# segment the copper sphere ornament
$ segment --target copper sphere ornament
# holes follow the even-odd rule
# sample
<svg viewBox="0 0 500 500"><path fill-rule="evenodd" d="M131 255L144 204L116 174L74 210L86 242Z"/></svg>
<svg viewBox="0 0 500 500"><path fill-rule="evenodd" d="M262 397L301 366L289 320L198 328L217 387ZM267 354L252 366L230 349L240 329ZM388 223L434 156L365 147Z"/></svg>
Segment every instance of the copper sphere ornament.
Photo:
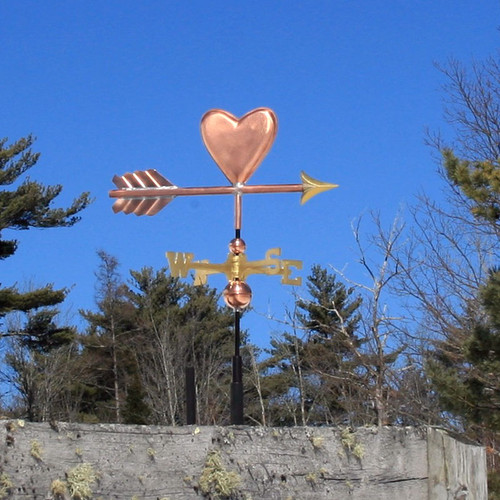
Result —
<svg viewBox="0 0 500 500"><path fill-rule="evenodd" d="M240 238L235 238L230 241L229 245L229 249L234 255L238 255L246 252L246 244L244 240Z"/></svg>
<svg viewBox="0 0 500 500"><path fill-rule="evenodd" d="M301 192L301 205L319 193L337 187L337 185L320 181L302 172L300 183L286 184L248 185L247 183L268 153L276 137L278 121L274 112L268 108L257 108L239 118L224 110L212 109L203 116L200 127L203 141L210 155L228 181L230 185L182 187L177 186L154 169L126 173L120 176L114 175L113 181L117 188L109 192L110 197L116 198L112 211L138 215L155 215L177 197L201 195L232 195L234 199L234 223L235 237L229 244L230 253L225 262L211 264L208 260L194 261L194 254L189 252L167 252L171 275L186 278L190 270L195 270L195 285L205 284L209 275L223 273L229 282L222 293L225 303L234 310L234 327L235 349L232 365L233 378L231 386L231 424L240 425L244 423L242 360L240 353L240 312L249 306L252 298L251 288L243 281L252 274L280 275L282 284L301 285L301 277L291 278L291 268L303 269L300 260L280 259L281 248L268 249L264 259L249 261L246 255L246 244L241 238L243 194ZM192 386L192 399L187 410L187 424L195 424L194 380Z"/></svg>
<svg viewBox="0 0 500 500"><path fill-rule="evenodd" d="M236 311L240 311L246 308L250 304L252 296L252 292L250 287L244 282L239 280L231 280L225 288L223 292L223 297L226 304L230 307Z"/></svg>

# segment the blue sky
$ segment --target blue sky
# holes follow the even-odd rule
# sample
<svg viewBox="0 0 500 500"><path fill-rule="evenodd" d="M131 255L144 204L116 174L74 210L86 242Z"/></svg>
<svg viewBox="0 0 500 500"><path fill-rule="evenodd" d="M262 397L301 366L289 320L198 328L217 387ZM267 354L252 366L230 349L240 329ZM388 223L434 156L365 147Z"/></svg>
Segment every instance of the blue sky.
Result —
<svg viewBox="0 0 500 500"><path fill-rule="evenodd" d="M346 266L360 279L350 221L371 210L379 210L388 224L401 206L410 203L422 189L439 198L440 186L431 152L424 144L425 127L448 133L442 117L443 77L434 65L454 56L466 62L496 53L499 39L500 5L497 1L408 0L254 1L242 2L216 1L45 1L5 0L1 2L0 49L0 136L15 140L32 132L38 139L34 148L43 155L29 177L47 183L65 186L58 202L62 206L83 191L90 191L95 199L74 228L2 233L2 237L19 238L19 252L2 263L1 285L42 285L50 281L57 287L73 287L64 306L72 322L78 323L78 308L94 308L94 272L98 264L97 249L103 249L120 260L123 273L146 266L163 267L167 250L195 252L195 258L219 262L225 260L228 242L233 236L233 202L231 197L178 198L153 218L113 214L108 193L113 175L154 167L178 186L221 185L227 182L203 146L199 130L200 119L208 109L221 108L239 116L257 107L271 107L279 118L277 141L248 184L297 183L301 170L318 179L341 184L337 190L322 194L301 207L298 194L244 196L242 233L250 259L262 259L267 249L280 246L284 258L304 260L304 280L312 264ZM253 311L244 318L252 341L265 345L275 324L261 318L268 312L280 318L291 303L291 288L281 285L277 277L254 276L247 280L254 291ZM226 285L223 277L212 277L209 282L221 290Z"/></svg>

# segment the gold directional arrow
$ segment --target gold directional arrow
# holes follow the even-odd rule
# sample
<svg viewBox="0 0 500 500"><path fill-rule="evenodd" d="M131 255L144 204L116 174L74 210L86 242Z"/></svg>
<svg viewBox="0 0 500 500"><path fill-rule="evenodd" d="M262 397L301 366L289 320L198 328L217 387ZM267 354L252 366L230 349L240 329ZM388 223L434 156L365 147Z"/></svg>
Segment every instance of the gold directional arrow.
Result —
<svg viewBox="0 0 500 500"><path fill-rule="evenodd" d="M291 278L292 268L302 269L302 261L298 260L280 259L281 253L281 248L272 248L267 251L263 260L249 261L245 253L229 253L225 262L218 264L213 264L206 260L198 261L193 261L194 253L170 252L166 253L169 264L171 275L184 278L190 270L195 270L195 276L194 285L200 285L205 284L209 275L222 273L227 277L228 281L243 281L252 274L280 275L282 284L294 285L301 286L301 277Z"/></svg>
<svg viewBox="0 0 500 500"><path fill-rule="evenodd" d="M113 181L117 188L109 192L109 196L116 199L112 211L138 215L155 215L176 197L182 196L230 194L234 196L234 220L235 238L228 243L230 252L225 262L213 264L206 260L194 261L194 253L167 252L171 275L185 278L190 270L195 270L195 284L204 284L210 274L224 273L229 282L222 293L226 304L234 310L234 322L235 352L233 358L233 378L231 386L231 423L239 425L244 423L243 405L242 360L240 353L240 312L250 305L252 294L251 288L245 282L246 277L253 274L280 275L282 284L301 285L301 278L291 278L292 268L302 269L302 262L298 260L280 259L281 253L280 247L267 250L264 260L249 261L245 254L246 244L241 238L242 198L244 194L302 192L301 205L317 194L339 186L317 180L301 172L301 184L246 185L248 181L268 153L276 136L278 122L275 114L270 108L257 108L238 118L225 110L215 109L206 112L201 121L201 135L209 153L230 184L225 186L180 188L153 169L114 176ZM192 415L187 422L193 424L195 419ZM196 413L190 410L189 415Z"/></svg>

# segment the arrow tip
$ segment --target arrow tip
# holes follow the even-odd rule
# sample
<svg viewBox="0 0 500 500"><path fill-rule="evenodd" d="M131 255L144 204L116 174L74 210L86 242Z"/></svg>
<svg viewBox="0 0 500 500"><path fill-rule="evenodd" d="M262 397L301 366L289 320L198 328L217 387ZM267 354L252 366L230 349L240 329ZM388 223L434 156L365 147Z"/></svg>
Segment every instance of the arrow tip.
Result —
<svg viewBox="0 0 500 500"><path fill-rule="evenodd" d="M338 187L338 185L336 184L320 181L311 177L303 171L301 173L301 178L303 186L303 191L301 199L301 204L304 204L308 201L314 196L322 192Z"/></svg>

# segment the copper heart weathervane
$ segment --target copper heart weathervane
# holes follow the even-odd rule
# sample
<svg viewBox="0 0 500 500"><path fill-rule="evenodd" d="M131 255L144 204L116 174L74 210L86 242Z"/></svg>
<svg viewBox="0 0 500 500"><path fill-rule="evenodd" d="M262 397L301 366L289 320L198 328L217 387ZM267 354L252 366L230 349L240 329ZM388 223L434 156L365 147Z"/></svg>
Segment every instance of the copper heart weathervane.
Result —
<svg viewBox="0 0 500 500"><path fill-rule="evenodd" d="M243 404L242 363L240 353L240 313L251 303L252 291L245 281L248 275L255 274L280 275L282 284L301 285L301 278L291 278L292 268L302 269L302 262L298 260L280 259L281 251L278 247L268 250L264 259L250 262L245 255L246 245L241 236L242 196L246 194L269 193L302 192L301 203L305 202L318 193L337 187L337 185L316 180L302 172L300 184L247 185L248 181L270 150L277 133L277 117L270 108L256 108L239 119L226 111L216 109L208 111L201 120L201 134L206 147L215 162L229 181L230 186L198 187L179 188L154 169L116 176L112 179L118 189L110 191L109 196L116 199L113 208L114 212L133 213L137 215L155 215L171 201L178 196L234 194L234 216L235 238L228 243L230 252L225 262L218 264L212 264L206 261L193 261L194 254L185 252L167 252L171 275L185 278L190 270L195 270L195 284L204 284L209 274L224 273L229 281L223 293L225 303L234 310L235 352L233 359L233 380L231 388L231 424L243 424ZM195 418L192 411L187 423L194 423Z"/></svg>
<svg viewBox="0 0 500 500"><path fill-rule="evenodd" d="M229 246L231 252L225 262L220 264L211 264L205 261L193 261L192 253L167 252L171 274L185 278L190 270L196 270L195 284L205 283L208 274L223 273L228 277L229 283L224 292L224 298L229 306L238 311L248 306L251 299L251 290L243 279L250 274L260 273L281 276L283 284L301 284L301 278L290 278L291 267L301 269L302 261L278 259L282 251L278 248L269 249L264 260L248 261L245 254L246 244L241 238L242 198L244 194L265 193L302 192L301 203L305 203L314 195L338 186L317 180L301 172L302 184L247 185L248 181L268 153L276 137L278 120L274 112L268 108L256 108L239 119L226 111L216 109L208 111L201 119L201 134L206 147L215 162L230 182L230 186L198 187L179 188L154 169L116 176L112 179L118 189L110 191L110 197L117 199L112 207L115 212L133 213L137 215L155 215L177 196L232 194L235 200L234 218L235 236Z"/></svg>
<svg viewBox="0 0 500 500"><path fill-rule="evenodd" d="M258 167L272 146L277 132L277 117L270 108L258 108L249 112L239 119L230 113L217 109L208 111L203 117L201 123L201 134L206 147L212 157L231 184L230 186L199 187L179 188L154 169L116 176L112 179L118 189L110 191L109 196L117 199L113 206L114 212L134 213L136 215L155 215L177 196L226 194L232 194L240 201L236 203L235 224L238 229L241 223L241 198L242 194L263 193L302 192L301 204L305 202L318 193L337 187L337 185L316 180L302 172L300 184L247 185L246 183Z"/></svg>

